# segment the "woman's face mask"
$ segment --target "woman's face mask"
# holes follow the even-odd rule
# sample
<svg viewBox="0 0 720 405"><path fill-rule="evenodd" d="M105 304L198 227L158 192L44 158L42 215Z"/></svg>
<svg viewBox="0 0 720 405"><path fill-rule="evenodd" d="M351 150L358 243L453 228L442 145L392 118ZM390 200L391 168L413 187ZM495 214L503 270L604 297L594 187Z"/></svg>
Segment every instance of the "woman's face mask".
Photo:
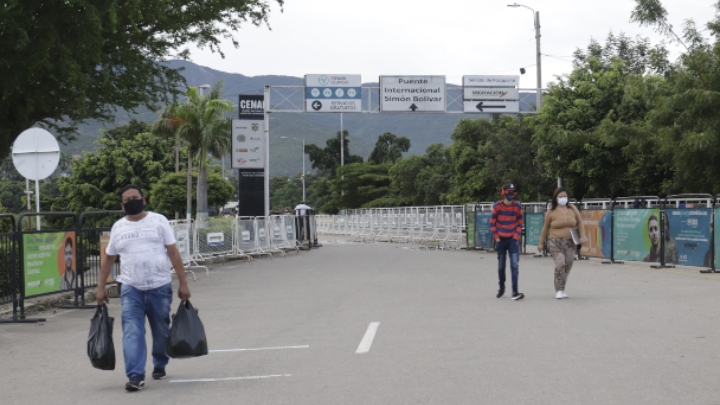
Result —
<svg viewBox="0 0 720 405"><path fill-rule="evenodd" d="M568 200L568 198L566 197L562 197L558 198L558 204L564 206L567 204Z"/></svg>

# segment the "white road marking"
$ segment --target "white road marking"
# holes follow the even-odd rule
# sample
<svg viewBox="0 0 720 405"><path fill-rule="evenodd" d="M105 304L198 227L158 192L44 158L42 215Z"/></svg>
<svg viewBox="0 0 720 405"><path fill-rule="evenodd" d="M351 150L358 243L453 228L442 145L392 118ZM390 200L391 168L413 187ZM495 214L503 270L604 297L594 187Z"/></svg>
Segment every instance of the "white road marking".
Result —
<svg viewBox="0 0 720 405"><path fill-rule="evenodd" d="M367 353L370 349L380 323L378 322L373 322L369 324L369 325L367 330L356 351L356 355L357 354Z"/></svg>
<svg viewBox="0 0 720 405"><path fill-rule="evenodd" d="M269 378L284 377L291 377L291 374L281 374L277 375L252 376L236 377L214 378L189 379L179 380L169 380L170 383L179 383L202 382L216 382L227 381L250 380L265 379Z"/></svg>
<svg viewBox="0 0 720 405"><path fill-rule="evenodd" d="M283 346L275 347L253 348L247 348L227 349L209 350L209 353L232 352L247 351L277 350L288 349L300 349L309 348L309 345L300 345L298 346Z"/></svg>

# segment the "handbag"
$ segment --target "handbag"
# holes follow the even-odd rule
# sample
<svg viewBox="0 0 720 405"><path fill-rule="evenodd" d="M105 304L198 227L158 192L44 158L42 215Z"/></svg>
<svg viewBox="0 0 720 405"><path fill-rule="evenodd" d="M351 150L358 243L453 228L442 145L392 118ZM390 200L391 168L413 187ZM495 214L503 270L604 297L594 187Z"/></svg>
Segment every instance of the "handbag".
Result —
<svg viewBox="0 0 720 405"><path fill-rule="evenodd" d="M208 349L207 340L204 327L198 315L198 311L189 301L181 301L177 311L172 317L172 324L169 336L167 342L167 351L169 356L173 358L181 358L198 357L208 354Z"/></svg>
<svg viewBox="0 0 720 405"><path fill-rule="evenodd" d="M102 306L98 306L92 320L87 342L87 353L93 367L102 370L114 370L116 361L113 338L112 335L114 318L108 316L108 311L107 306L103 304Z"/></svg>

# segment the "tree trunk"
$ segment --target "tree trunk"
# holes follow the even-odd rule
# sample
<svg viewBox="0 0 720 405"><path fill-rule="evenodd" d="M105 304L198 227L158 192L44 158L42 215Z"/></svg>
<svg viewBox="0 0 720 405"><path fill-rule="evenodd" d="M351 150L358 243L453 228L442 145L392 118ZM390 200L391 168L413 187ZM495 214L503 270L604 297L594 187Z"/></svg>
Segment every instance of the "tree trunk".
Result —
<svg viewBox="0 0 720 405"><path fill-rule="evenodd" d="M190 152L188 151L187 177L187 195L186 214L186 218L189 224L192 218L192 157Z"/></svg>
<svg viewBox="0 0 720 405"><path fill-rule="evenodd" d="M197 190L197 201L196 223L196 228L205 228L208 224L208 210L207 203L208 199L207 190L207 171L206 167L199 167L198 171Z"/></svg>

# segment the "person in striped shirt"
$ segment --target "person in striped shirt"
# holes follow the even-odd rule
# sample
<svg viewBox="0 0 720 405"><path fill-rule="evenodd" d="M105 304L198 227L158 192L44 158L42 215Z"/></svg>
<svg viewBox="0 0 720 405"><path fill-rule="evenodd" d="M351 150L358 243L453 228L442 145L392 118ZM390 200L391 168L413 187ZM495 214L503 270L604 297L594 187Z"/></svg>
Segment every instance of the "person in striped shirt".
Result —
<svg viewBox="0 0 720 405"><path fill-rule="evenodd" d="M519 246L523 223L523 213L521 204L514 200L517 196L515 185L511 183L503 184L502 193L503 199L497 202L493 205L490 223L490 229L493 236L498 257L498 266L499 288L496 298L500 298L505 294L506 271L506 259L509 253L511 271L512 287L513 291L511 299L516 300L524 298L524 294L518 292L519 256L520 251Z"/></svg>

